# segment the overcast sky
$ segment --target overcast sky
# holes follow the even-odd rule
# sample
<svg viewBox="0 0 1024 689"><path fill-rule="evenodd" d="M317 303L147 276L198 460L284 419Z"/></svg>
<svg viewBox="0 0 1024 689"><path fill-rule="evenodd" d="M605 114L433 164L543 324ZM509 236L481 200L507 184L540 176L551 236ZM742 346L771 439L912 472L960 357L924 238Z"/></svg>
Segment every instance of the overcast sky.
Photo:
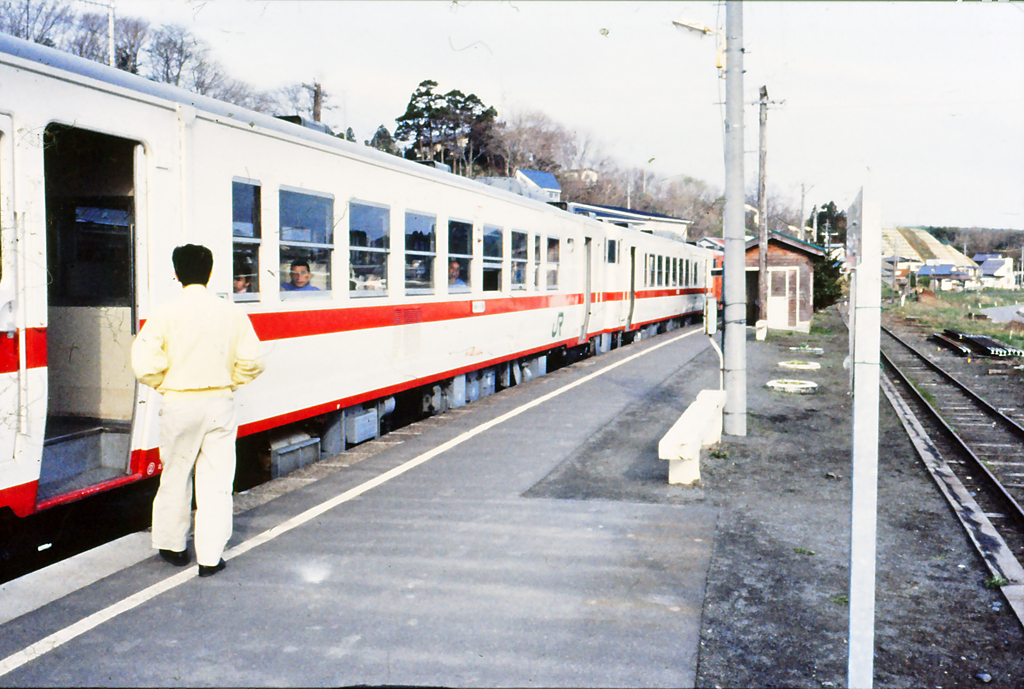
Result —
<svg viewBox="0 0 1024 689"><path fill-rule="evenodd" d="M380 123L392 130L419 81L434 79L441 93L453 89L475 94L505 117L516 110L539 110L570 130L590 134L620 166L643 168L662 178L688 174L723 190L724 81L717 76L714 38L673 26L672 19L694 20L724 30L724 2L497 2L405 2L116 0L119 16L141 16L156 24L181 23L209 42L231 75L266 90L315 79L333 96L323 119L340 132L351 126L360 142L370 138ZM768 189L798 209L803 183L808 190L804 209L832 201L845 210L863 185L881 204L885 225L973 226L1024 229L1024 4L1017 2L750 2L743 5L746 119L745 171L749 193L757 189L757 90L764 85L775 104L768 114Z"/></svg>

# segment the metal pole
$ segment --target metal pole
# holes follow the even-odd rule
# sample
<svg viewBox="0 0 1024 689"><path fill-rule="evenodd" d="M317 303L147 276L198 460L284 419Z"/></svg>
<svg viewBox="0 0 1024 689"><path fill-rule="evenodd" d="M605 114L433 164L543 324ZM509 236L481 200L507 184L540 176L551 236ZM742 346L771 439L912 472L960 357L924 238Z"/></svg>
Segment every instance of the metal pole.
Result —
<svg viewBox="0 0 1024 689"><path fill-rule="evenodd" d="M758 211L759 217L758 230L759 240L758 263L758 286L759 320L767 320L768 282L767 266L768 244L768 226L766 192L766 132L768 101L767 87L763 85L760 89L759 124L759 166L758 189Z"/></svg>
<svg viewBox="0 0 1024 689"><path fill-rule="evenodd" d="M108 41L109 63L110 67L115 67L115 5L114 0L110 0L109 4L108 19Z"/></svg>
<svg viewBox="0 0 1024 689"><path fill-rule="evenodd" d="M723 430L727 435L746 436L746 295L743 150L743 82L742 3L738 0L727 0L726 6L726 80L725 203L723 229L724 245L724 273L723 278L726 400L723 418Z"/></svg>

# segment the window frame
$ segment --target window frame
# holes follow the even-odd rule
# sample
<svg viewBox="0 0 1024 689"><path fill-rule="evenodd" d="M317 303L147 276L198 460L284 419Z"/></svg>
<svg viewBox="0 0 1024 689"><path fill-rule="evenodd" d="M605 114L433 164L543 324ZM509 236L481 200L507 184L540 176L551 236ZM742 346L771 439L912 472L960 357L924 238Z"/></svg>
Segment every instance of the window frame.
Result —
<svg viewBox="0 0 1024 689"><path fill-rule="evenodd" d="M436 273L437 253L437 214L407 208L404 212L403 219L403 291L405 295L428 295L435 294L437 289ZM430 244L433 250L429 251L417 249L409 249L409 224L410 216L416 216L433 219L433 223L430 235ZM408 270L410 266L410 257L424 257L428 262L429 287L410 287L409 283Z"/></svg>
<svg viewBox="0 0 1024 689"><path fill-rule="evenodd" d="M349 233L348 240L349 262L349 295L354 298L363 298L386 297L389 292L389 271L392 251L390 246L392 233L392 208L386 204L353 197L348 200ZM352 246L352 231L353 205L384 210L387 215L386 231L384 235L385 243L384 247L364 246ZM352 255L357 252L383 255L383 287L376 289L352 289L352 281L355 264L352 259Z"/></svg>
<svg viewBox="0 0 1024 689"><path fill-rule="evenodd" d="M473 283L472 277L473 261L473 245L474 223L470 221L448 217L448 232L447 259L445 263L446 275L452 261L458 262L460 266L460 279L464 270L465 276L464 281L466 285L453 285L448 282L448 292L457 294L471 292ZM452 238L453 222L468 227L468 248L468 253L456 253L452 251Z"/></svg>
<svg viewBox="0 0 1024 689"><path fill-rule="evenodd" d="M506 231L504 227L485 223L483 227L482 240L482 270L481 291L490 292L499 292L503 291L504 258ZM497 256L488 253L488 235L493 235L496 231L501 239L497 244L500 252ZM487 274L497 271L497 286L488 287ZM492 241L491 246L495 245Z"/></svg>
<svg viewBox="0 0 1024 689"><path fill-rule="evenodd" d="M545 290L559 290L560 272L561 237L556 237L548 236L545 251ZM552 246L556 249L555 254L555 260L551 261L551 250ZM553 274L554 280L550 280Z"/></svg>
<svg viewBox="0 0 1024 689"><path fill-rule="evenodd" d="M325 262L327 283L326 289L306 290L289 290L279 287L279 294L286 299L330 296L334 288L333 264L334 260L336 216L334 210L336 198L332 193L285 185L279 185L278 190L278 267L284 265L284 247L312 252L326 251L327 257ZM291 194L328 200L329 204L328 224L325 233L325 238L330 237L330 242L320 242L296 240L285 240L283 236L284 230L282 220L283 194ZM280 285L286 284L279 279Z"/></svg>
<svg viewBox="0 0 1024 689"><path fill-rule="evenodd" d="M260 250L263 243L262 232L262 183L258 180L235 176L232 180L232 297L235 302L246 302L259 301L260 297L259 281L260 273ZM235 216L235 185L253 187L252 222L252 234L248 236L236 233L235 225L238 221ZM255 256L250 290L243 293L234 293L234 281L237 265L237 257L240 247L245 251L252 251Z"/></svg>
<svg viewBox="0 0 1024 689"><path fill-rule="evenodd" d="M510 273L511 285L511 290L526 290L528 282L527 277L527 273L529 265L529 233L520 230L512 229L510 234L511 240L511 247L510 251L511 267ZM523 254L521 258L516 258L516 239L517 235L521 236L523 244L522 247ZM521 277L520 281L516 281L517 275ZM517 265L520 269L517 273Z"/></svg>

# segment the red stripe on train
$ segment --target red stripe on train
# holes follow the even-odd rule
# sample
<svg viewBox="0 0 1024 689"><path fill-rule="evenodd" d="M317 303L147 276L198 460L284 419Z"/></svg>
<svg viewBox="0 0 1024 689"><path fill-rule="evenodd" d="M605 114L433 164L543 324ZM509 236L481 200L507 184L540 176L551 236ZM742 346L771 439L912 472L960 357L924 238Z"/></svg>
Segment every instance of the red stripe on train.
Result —
<svg viewBox="0 0 1024 689"><path fill-rule="evenodd" d="M47 345L45 328L28 328L26 334L27 368L41 368L46 366L47 356L46 350ZM17 332L6 334L0 334L0 374L16 372L19 370L19 338Z"/></svg>

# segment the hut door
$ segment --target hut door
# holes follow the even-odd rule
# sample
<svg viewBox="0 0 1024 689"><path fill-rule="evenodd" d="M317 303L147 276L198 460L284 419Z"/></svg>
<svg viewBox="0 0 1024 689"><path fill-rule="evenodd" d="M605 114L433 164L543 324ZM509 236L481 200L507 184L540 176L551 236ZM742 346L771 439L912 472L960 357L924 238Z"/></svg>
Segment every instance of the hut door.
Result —
<svg viewBox="0 0 1024 689"><path fill-rule="evenodd" d="M796 286L797 268L777 268L769 269L768 324L768 328L781 329L795 328L797 291Z"/></svg>

